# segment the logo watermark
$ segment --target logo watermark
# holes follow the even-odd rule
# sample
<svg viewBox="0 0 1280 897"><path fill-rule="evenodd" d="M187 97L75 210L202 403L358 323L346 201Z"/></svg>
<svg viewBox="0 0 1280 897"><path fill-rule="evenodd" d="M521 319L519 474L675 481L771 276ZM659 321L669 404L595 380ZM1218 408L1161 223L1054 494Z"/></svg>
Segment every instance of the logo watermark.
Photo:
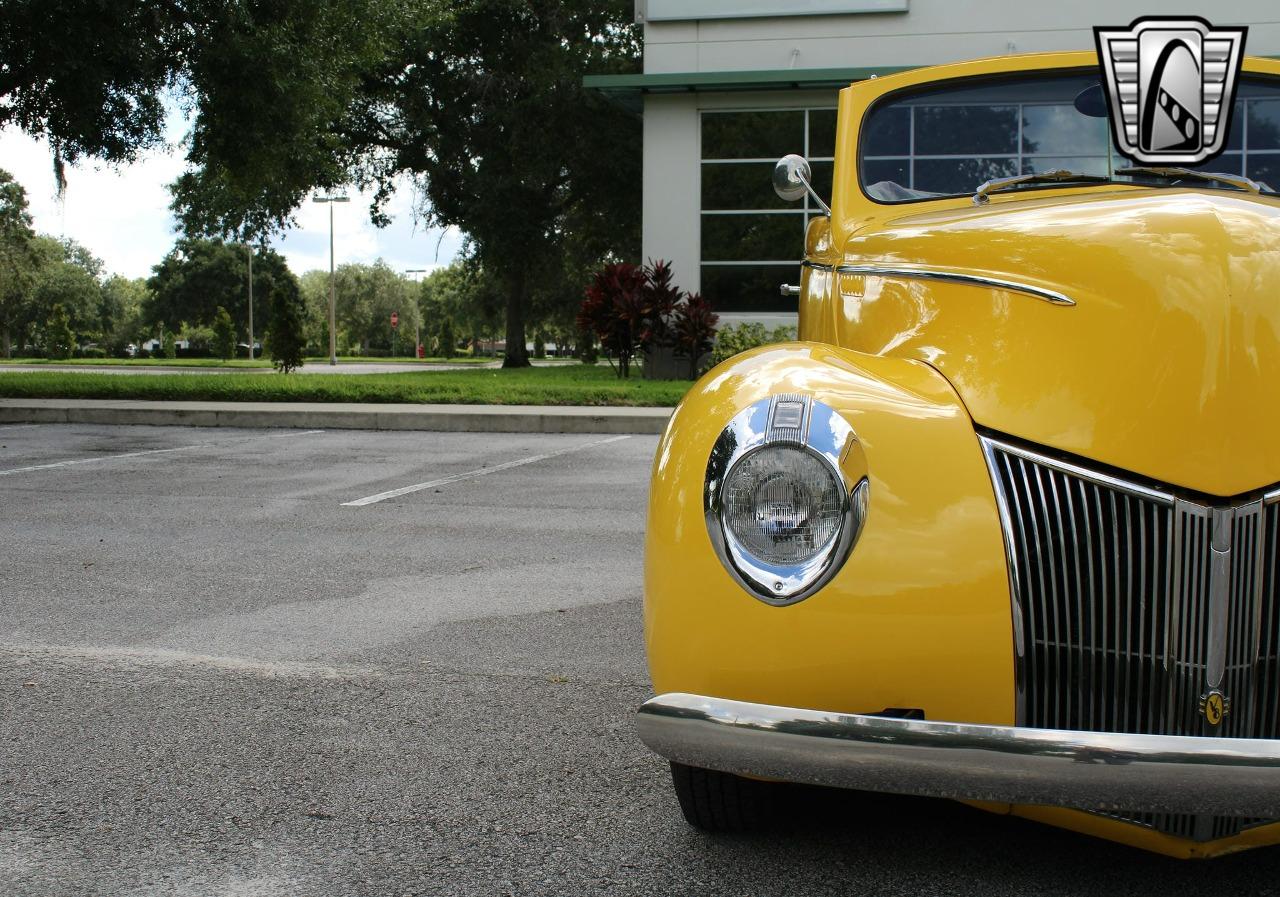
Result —
<svg viewBox="0 0 1280 897"><path fill-rule="evenodd" d="M1128 29L1105 27L1094 28L1099 57L1105 76L1112 129L1116 144L1124 154L1149 165L1198 164L1219 155L1225 146L1247 29L1243 27L1215 27L1196 17L1145 17L1134 21Z"/></svg>

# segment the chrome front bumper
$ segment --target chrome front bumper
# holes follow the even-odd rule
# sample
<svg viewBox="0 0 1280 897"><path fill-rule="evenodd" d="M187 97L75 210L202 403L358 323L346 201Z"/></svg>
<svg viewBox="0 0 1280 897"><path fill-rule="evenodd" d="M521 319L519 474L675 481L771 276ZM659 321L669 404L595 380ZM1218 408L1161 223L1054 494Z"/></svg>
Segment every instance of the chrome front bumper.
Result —
<svg viewBox="0 0 1280 897"><path fill-rule="evenodd" d="M688 765L766 778L861 790L1021 804L1062 806L1099 811L1143 811L1280 818L1280 740L1114 734L913 720L798 709L671 692L651 699L639 709L638 728L642 741L663 757Z"/></svg>

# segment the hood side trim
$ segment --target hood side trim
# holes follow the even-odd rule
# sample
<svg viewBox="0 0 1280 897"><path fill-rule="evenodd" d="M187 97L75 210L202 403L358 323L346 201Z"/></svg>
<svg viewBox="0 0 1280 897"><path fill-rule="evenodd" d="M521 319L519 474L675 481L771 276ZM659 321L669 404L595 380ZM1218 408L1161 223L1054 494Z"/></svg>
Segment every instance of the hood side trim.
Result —
<svg viewBox="0 0 1280 897"><path fill-rule="evenodd" d="M807 261L803 265L810 268L844 274L940 281L1005 290L1025 294L1059 306L1075 306L1076 302L1064 294L1045 288L992 276L944 270L905 266L863 265L846 264L834 266Z"/></svg>

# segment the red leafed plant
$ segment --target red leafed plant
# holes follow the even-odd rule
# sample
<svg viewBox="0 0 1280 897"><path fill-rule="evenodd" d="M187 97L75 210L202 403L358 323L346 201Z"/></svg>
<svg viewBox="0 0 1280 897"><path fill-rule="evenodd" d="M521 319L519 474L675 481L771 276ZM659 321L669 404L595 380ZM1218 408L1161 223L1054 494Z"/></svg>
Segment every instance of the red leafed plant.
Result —
<svg viewBox="0 0 1280 897"><path fill-rule="evenodd" d="M670 263L660 260L642 268L628 263L610 264L594 275L577 317L578 328L595 333L606 351L618 360L618 376L629 377L632 360L646 349L678 345L673 327L679 315L681 291L674 285Z"/></svg>
<svg viewBox="0 0 1280 897"><path fill-rule="evenodd" d="M676 354L688 358L690 379L696 379L699 359L713 347L719 318L712 308L710 302L698 293L686 294L685 300L676 307L672 326L673 338Z"/></svg>
<svg viewBox="0 0 1280 897"><path fill-rule="evenodd" d="M585 297L577 317L578 328L596 333L603 348L618 359L618 373L620 377L629 377L630 361L640 348L640 338L644 328L645 297L644 293L647 280L643 269L628 263L609 264L594 276L585 293Z"/></svg>

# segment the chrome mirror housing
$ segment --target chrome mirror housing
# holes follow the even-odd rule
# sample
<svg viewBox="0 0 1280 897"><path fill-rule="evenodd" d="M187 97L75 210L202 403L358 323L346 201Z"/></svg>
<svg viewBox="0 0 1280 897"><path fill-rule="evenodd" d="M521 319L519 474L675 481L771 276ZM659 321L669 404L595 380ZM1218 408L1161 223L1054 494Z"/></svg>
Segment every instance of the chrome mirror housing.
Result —
<svg viewBox="0 0 1280 897"><path fill-rule="evenodd" d="M772 180L775 191L784 201L793 202L802 199L808 191L812 176L811 167L805 158L796 154L790 154L780 159L775 167Z"/></svg>
<svg viewBox="0 0 1280 897"><path fill-rule="evenodd" d="M807 160L798 154L789 154L780 159L775 167L772 179L776 194L785 201L792 202L799 200L807 194L811 195L826 215L830 218L831 212L830 207L821 198L812 187L812 169Z"/></svg>

